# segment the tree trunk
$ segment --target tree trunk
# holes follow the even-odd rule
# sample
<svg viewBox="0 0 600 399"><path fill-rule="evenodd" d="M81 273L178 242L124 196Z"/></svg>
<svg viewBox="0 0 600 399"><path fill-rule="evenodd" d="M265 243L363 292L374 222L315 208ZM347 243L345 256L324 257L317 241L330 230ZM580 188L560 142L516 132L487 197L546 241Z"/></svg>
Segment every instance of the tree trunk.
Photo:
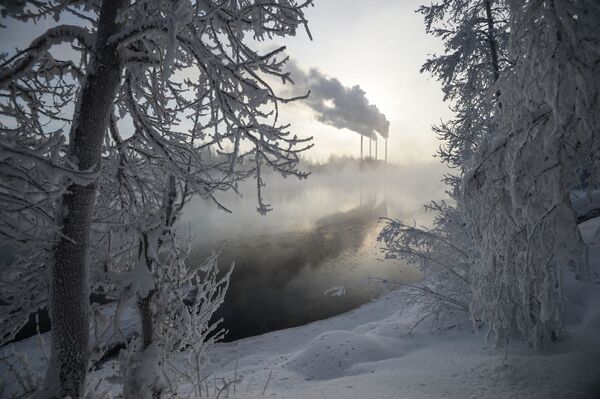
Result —
<svg viewBox="0 0 600 399"><path fill-rule="evenodd" d="M497 45L494 30L494 21L491 8L490 0L485 0L485 6L486 16L488 28L488 41L490 49L490 55L491 61L494 77L494 83L499 79L500 74Z"/></svg>
<svg viewBox="0 0 600 399"><path fill-rule="evenodd" d="M62 198L61 235L54 248L54 257L51 269L50 310L52 329L51 357L45 383L46 397L61 398L68 396L78 399L83 393L88 365L88 341L89 331L87 266L90 229L97 187L96 183L84 186L72 182ZM124 5L124 0L103 1L99 19L95 52L90 63L73 119L69 140L68 159L81 170L99 170L103 140L112 106L119 84L121 71L115 46L107 44L109 37L118 31L119 27L115 20L118 10Z"/></svg>
<svg viewBox="0 0 600 399"><path fill-rule="evenodd" d="M154 326L154 314L152 310L152 301L155 291L156 290L151 290L145 298L139 298L138 303L140 313L141 325L141 331L143 350L147 349L153 342Z"/></svg>
<svg viewBox="0 0 600 399"><path fill-rule="evenodd" d="M144 349L148 348L153 342L154 324L154 315L152 307L152 300L156 290L151 290L145 298L138 298L138 303L142 327L141 332L142 340ZM172 227L176 218L175 202L177 197L177 189L175 177L170 174L168 182L168 189L165 197L163 206L164 218L164 227L165 231ZM143 241L147 269L152 273L154 272L154 266L148 252L149 243L147 234L143 232ZM162 239L159 239L158 247L162 246Z"/></svg>
<svg viewBox="0 0 600 399"><path fill-rule="evenodd" d="M147 296L138 298L138 304L141 322L141 332L143 348L145 350L153 343L154 323L154 313L152 307L152 300L156 289L153 289L148 292ZM143 239L143 248L146 265L150 273L153 273L153 263L148 251L149 243L148 236L146 232L142 233Z"/></svg>

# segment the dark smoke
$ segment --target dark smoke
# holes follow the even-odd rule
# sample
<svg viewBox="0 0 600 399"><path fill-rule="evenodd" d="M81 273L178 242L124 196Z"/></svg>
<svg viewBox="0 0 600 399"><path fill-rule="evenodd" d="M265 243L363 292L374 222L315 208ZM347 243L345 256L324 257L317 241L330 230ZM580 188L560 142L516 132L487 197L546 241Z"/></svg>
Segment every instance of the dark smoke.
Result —
<svg viewBox="0 0 600 399"><path fill-rule="evenodd" d="M295 84L294 91L296 94L310 90L310 94L305 103L316 112L318 121L340 129L346 128L369 138L377 139L377 133L384 138L388 137L390 123L374 104L370 104L366 97L365 92L357 85L350 87L344 86L338 79L325 76L321 71L314 68L305 73L294 61L289 60L286 69L291 73L291 77Z"/></svg>

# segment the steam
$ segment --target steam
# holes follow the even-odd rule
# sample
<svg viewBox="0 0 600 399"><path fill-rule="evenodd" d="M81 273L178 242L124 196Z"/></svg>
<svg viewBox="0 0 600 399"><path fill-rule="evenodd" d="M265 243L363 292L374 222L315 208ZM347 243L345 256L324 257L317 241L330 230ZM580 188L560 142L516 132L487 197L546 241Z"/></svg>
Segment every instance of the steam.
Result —
<svg viewBox="0 0 600 399"><path fill-rule="evenodd" d="M295 91L303 91L310 90L310 96L303 102L316 112L317 119L321 122L339 129L346 128L362 135L377 140L377 133L384 138L388 138L389 122L385 116L374 104L370 104L366 97L366 93L357 85L350 87L344 86L338 79L325 76L321 71L314 68L305 73L293 60L287 62L287 68L295 84Z"/></svg>

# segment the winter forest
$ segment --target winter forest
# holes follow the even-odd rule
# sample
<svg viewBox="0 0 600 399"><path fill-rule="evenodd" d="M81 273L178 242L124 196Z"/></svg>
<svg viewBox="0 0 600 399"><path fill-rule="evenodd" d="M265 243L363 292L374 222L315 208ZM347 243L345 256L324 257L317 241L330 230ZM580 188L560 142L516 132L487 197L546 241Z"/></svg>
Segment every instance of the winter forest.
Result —
<svg viewBox="0 0 600 399"><path fill-rule="evenodd" d="M600 2L591 0L0 0L0 398L124 398L505 399L599 399L600 391Z"/></svg>

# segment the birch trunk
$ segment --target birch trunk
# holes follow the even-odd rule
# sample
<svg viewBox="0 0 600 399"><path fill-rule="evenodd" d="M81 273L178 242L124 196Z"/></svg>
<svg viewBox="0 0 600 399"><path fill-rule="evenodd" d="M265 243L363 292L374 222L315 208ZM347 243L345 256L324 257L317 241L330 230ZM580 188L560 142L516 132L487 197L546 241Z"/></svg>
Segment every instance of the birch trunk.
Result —
<svg viewBox="0 0 600 399"><path fill-rule="evenodd" d="M45 383L46 397L61 398L68 396L76 398L81 396L84 388L88 364L88 338L89 332L87 264L90 228L96 192L96 183L85 186L72 183L62 198L61 235L54 248L54 256L51 272L50 312L52 325L52 353ZM108 38L119 30L116 20L117 11L124 5L124 0L103 1L99 19L95 52L89 66L73 119L67 157L81 170L97 170L101 159L102 144L114 98L120 81L120 67L115 46L107 45Z"/></svg>

